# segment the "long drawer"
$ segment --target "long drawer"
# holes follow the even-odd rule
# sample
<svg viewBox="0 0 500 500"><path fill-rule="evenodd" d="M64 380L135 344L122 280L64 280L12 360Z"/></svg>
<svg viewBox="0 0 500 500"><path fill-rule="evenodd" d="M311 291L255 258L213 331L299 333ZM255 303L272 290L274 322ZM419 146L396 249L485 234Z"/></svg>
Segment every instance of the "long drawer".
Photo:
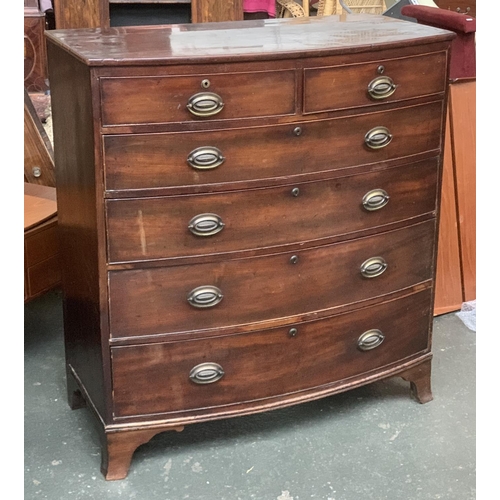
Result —
<svg viewBox="0 0 500 500"><path fill-rule="evenodd" d="M201 264L109 271L109 307L111 336L117 338L225 328L306 314L376 297L429 280L433 277L433 263L435 220L377 235L346 242L273 255Z"/></svg>
<svg viewBox="0 0 500 500"><path fill-rule="evenodd" d="M444 92L447 82L445 73L447 53L443 51L429 54L402 58L379 60L368 63L349 64L327 67L308 68L304 70L304 112L309 113L344 109L396 101ZM440 72L435 70L441 68Z"/></svg>
<svg viewBox="0 0 500 500"><path fill-rule="evenodd" d="M270 188L212 194L150 198L106 200L108 227L108 259L110 263L205 255L275 247L353 233L418 216L435 211L437 195L437 158L404 166L327 180Z"/></svg>
<svg viewBox="0 0 500 500"><path fill-rule="evenodd" d="M123 124L149 124L209 120L217 120L278 115L290 115L295 114L296 75L294 70L283 70L279 71L176 76L104 78L100 80L102 99L102 122L104 126Z"/></svg>
<svg viewBox="0 0 500 500"><path fill-rule="evenodd" d="M208 339L118 347L112 348L113 411L115 417L181 412L185 416L197 409L207 410L242 403L256 404L262 399L290 397L299 392L332 384L374 370L428 349L429 315L431 300L430 290L426 290L405 298L322 320L302 323L288 327Z"/></svg>
<svg viewBox="0 0 500 500"><path fill-rule="evenodd" d="M173 133L112 135L104 136L105 189L110 191L224 184L242 181L287 177L295 175L337 170L359 165L372 164L438 150L441 143L442 100L427 104L342 118L299 122L292 124L220 130Z"/></svg>

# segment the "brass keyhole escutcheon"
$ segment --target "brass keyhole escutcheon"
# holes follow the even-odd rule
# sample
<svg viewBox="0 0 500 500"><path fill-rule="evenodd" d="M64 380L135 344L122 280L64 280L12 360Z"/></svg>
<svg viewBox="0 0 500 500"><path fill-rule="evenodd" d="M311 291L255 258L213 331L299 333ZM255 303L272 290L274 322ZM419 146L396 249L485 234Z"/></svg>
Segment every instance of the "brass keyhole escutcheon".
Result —
<svg viewBox="0 0 500 500"><path fill-rule="evenodd" d="M205 89L209 88L211 84L210 80L206 79L203 79L201 83L201 87Z"/></svg>
<svg viewBox="0 0 500 500"><path fill-rule="evenodd" d="M290 259L290 263L293 264L297 264L299 260L299 257L297 255L293 255Z"/></svg>
<svg viewBox="0 0 500 500"><path fill-rule="evenodd" d="M295 127L293 131L293 132L296 136L300 136L302 133L302 128L300 127Z"/></svg>
<svg viewBox="0 0 500 500"><path fill-rule="evenodd" d="M292 189L291 193L294 197L298 197L298 196L300 193L300 189L297 187L296 187Z"/></svg>
<svg viewBox="0 0 500 500"><path fill-rule="evenodd" d="M297 336L298 332L297 328L291 328L289 331L289 336L293 338Z"/></svg>

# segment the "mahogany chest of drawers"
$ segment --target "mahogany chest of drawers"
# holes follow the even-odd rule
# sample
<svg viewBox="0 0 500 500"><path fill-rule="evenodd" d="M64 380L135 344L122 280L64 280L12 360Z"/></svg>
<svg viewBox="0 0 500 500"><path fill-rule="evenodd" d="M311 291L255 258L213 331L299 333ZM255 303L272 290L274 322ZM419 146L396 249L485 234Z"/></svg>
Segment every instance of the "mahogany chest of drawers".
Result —
<svg viewBox="0 0 500 500"><path fill-rule="evenodd" d="M431 334L445 104L449 48L453 33L386 17L359 14L352 16L151 27L51 31L47 34L63 273L64 313L68 392L72 409L87 405L96 416L103 442L102 470L107 479L125 478L135 449L160 431L181 430L187 424L265 411L324 397L397 374L410 382L417 400L430 401Z"/></svg>

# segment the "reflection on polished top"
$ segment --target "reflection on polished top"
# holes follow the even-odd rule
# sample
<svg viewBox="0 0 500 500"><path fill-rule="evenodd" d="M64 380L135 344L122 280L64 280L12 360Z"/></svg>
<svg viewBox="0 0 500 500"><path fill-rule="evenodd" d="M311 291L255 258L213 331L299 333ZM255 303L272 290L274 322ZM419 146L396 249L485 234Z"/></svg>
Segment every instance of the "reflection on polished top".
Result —
<svg viewBox="0 0 500 500"><path fill-rule="evenodd" d="M70 50L86 63L93 66L135 64L176 64L176 58L190 57L191 62L219 59L228 61L235 57L241 60L245 55L255 59L267 59L279 51L282 58L299 56L311 50L320 55L358 52L374 46L384 48L403 42L407 45L421 43L424 37L429 42L454 38L455 34L449 31L387 17L368 14L354 14L337 16L261 20L217 23L140 26L103 29L53 30L46 32L46 36L57 44Z"/></svg>

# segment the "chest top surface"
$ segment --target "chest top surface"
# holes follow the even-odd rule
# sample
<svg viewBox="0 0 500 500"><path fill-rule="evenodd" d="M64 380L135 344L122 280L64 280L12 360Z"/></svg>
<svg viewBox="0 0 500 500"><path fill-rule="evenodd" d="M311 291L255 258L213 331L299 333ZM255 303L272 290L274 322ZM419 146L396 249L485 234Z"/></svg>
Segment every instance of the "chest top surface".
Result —
<svg viewBox="0 0 500 500"><path fill-rule="evenodd" d="M356 14L336 16L215 23L125 27L102 29L54 30L46 33L48 40L62 47L90 66L178 64L180 59L189 58L190 62L206 62L229 61L233 59L272 59L277 52L284 58L304 57L311 53L328 55L332 54L353 53L374 49L390 48L402 45L408 46L450 40L455 36L453 32L378 15Z"/></svg>

